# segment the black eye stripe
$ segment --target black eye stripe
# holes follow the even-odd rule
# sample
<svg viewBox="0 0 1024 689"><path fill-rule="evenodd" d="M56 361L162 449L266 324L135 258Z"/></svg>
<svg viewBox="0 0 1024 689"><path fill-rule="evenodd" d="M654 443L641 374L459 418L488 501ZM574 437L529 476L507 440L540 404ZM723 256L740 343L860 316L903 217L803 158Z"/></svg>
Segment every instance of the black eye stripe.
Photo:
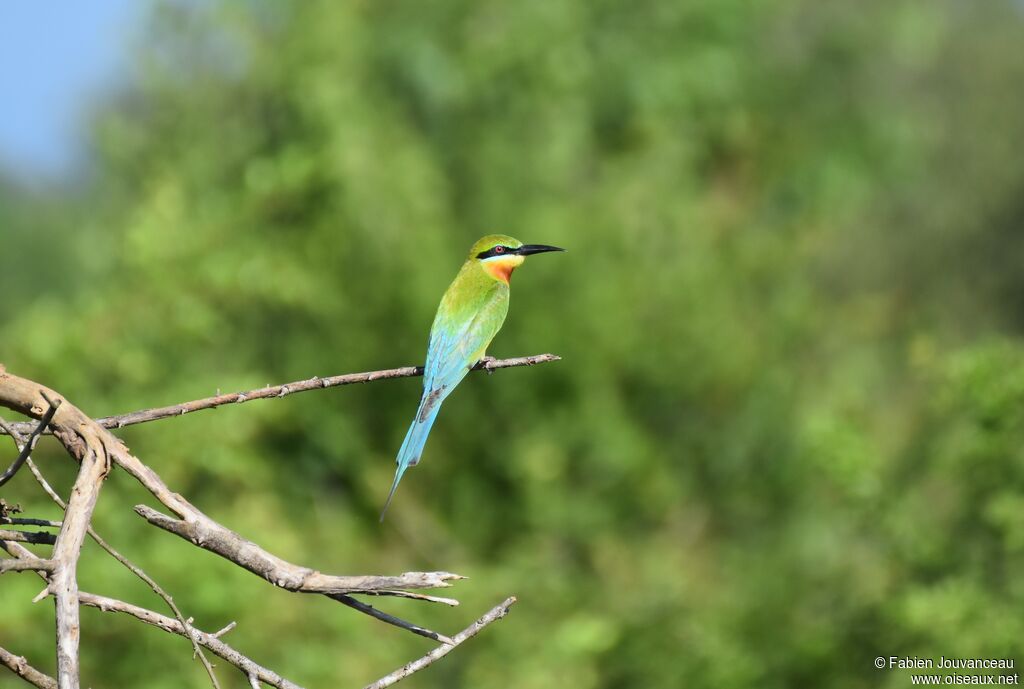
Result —
<svg viewBox="0 0 1024 689"><path fill-rule="evenodd" d="M516 250L511 247L499 245L492 248L477 255L477 259L483 259L498 255L505 255L514 254ZM501 248L501 251L497 250Z"/></svg>

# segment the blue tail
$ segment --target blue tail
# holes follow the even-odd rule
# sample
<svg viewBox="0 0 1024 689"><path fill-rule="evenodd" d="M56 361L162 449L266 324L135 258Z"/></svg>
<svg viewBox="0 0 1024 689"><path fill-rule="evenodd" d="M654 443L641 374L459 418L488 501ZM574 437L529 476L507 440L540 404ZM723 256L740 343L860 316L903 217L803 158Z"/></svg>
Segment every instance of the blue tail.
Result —
<svg viewBox="0 0 1024 689"><path fill-rule="evenodd" d="M416 414L397 456L397 467L393 483L380 517L382 522L403 475L408 468L419 463L422 452L433 424L441 407L441 401L436 395L424 394Z"/></svg>

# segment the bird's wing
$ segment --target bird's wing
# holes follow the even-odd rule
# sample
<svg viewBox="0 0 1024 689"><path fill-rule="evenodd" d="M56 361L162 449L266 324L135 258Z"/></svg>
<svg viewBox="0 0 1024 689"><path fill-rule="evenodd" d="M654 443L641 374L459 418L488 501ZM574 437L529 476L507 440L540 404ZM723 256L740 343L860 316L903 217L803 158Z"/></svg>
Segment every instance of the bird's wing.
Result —
<svg viewBox="0 0 1024 689"><path fill-rule="evenodd" d="M442 395L453 388L479 358L502 325L507 309L507 296L496 290L487 294L471 309L466 309L454 314L439 312L431 332L424 378L424 395L436 394Z"/></svg>

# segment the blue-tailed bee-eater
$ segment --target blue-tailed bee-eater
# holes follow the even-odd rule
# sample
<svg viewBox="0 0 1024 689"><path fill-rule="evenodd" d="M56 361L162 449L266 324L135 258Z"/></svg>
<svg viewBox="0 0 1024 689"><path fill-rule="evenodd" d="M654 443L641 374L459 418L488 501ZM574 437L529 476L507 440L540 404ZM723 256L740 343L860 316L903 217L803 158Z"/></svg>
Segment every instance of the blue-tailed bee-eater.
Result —
<svg viewBox="0 0 1024 689"><path fill-rule="evenodd" d="M442 298L431 329L423 379L423 392L418 409L397 456L397 467L393 483L380 518L382 522L405 470L419 463L426 440L443 402L466 375L484 356L489 345L503 324L508 310L511 274L531 254L565 250L554 246L525 244L512 237L504 235L488 235L477 241L472 247L467 259Z"/></svg>

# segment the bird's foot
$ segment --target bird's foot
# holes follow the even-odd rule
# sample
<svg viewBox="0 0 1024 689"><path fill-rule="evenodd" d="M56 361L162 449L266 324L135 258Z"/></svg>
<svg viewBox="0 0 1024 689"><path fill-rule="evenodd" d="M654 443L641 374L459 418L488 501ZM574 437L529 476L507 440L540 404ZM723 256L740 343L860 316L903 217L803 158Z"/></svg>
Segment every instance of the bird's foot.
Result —
<svg viewBox="0 0 1024 689"><path fill-rule="evenodd" d="M493 374L493 370L490 366L493 362L497 361L497 358L493 356L488 355L481 358L479 364L489 375Z"/></svg>

